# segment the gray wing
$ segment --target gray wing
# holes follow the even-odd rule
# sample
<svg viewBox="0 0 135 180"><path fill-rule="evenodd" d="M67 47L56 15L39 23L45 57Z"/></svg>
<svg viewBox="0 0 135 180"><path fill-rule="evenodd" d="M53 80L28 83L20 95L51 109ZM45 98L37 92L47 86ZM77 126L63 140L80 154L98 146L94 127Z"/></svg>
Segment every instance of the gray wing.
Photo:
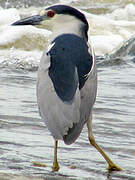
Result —
<svg viewBox="0 0 135 180"><path fill-rule="evenodd" d="M45 54L47 53L45 52L42 57L41 60L38 71L37 93L37 99L39 110L41 117L45 123L52 135L55 139L62 139L63 141L63 136L67 135L69 129L72 128L74 123L78 123L79 121L80 113L79 108L80 110L80 93L79 88L77 85L73 100L69 99L69 101L63 101L69 97L67 95L63 96L63 91L59 94L55 88L54 84L58 85L56 84L58 83L52 81L49 75L50 61L50 56ZM75 70L75 76L78 77L77 72L77 70ZM64 88L66 88L65 85Z"/></svg>
<svg viewBox="0 0 135 180"><path fill-rule="evenodd" d="M92 48L89 45L90 61L92 61L91 68L88 69L91 71L87 72L86 70L86 74L82 77L85 78L80 80L82 81L80 84L80 97L81 101L80 108L80 119L78 123L75 123L73 127L69 130L68 135L67 135L63 137L64 141L66 144L70 144L74 142L77 139L81 132L84 125L88 120L94 104L96 98L97 88L97 71L96 67L95 56Z"/></svg>
<svg viewBox="0 0 135 180"><path fill-rule="evenodd" d="M74 142L77 138L81 132L84 124L88 119L94 103L96 94L96 69L94 56L90 48L88 49L86 42L82 39L74 35L68 34L57 38L48 52L43 54L39 67L38 73L37 96L38 104L41 116L51 133L55 139L63 139L66 144L70 144Z"/></svg>
<svg viewBox="0 0 135 180"><path fill-rule="evenodd" d="M86 80L85 84L80 91L81 99L80 116L81 116L80 118L83 123L86 123L88 120L94 104L96 99L97 89L97 72L95 56L93 49L90 45L89 48L89 52L92 56L92 62L93 60L92 66L90 72L85 76L87 76L87 80Z"/></svg>

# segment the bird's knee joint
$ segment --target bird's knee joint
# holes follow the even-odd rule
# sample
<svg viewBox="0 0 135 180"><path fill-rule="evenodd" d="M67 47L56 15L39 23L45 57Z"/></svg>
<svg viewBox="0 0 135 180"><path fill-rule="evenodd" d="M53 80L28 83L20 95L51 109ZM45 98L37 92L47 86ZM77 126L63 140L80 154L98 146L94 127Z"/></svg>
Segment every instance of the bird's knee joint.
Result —
<svg viewBox="0 0 135 180"><path fill-rule="evenodd" d="M89 140L92 145L95 145L95 138L92 136L91 137L90 135Z"/></svg>

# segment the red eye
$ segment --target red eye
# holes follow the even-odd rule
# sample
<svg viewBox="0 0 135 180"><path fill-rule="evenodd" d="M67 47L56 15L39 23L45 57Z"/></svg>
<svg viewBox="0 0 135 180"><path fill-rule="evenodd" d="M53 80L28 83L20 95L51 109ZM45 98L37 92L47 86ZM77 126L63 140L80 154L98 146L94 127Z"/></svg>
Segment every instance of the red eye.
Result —
<svg viewBox="0 0 135 180"><path fill-rule="evenodd" d="M47 14L48 17L52 18L53 17L55 13L52 11L48 11Z"/></svg>

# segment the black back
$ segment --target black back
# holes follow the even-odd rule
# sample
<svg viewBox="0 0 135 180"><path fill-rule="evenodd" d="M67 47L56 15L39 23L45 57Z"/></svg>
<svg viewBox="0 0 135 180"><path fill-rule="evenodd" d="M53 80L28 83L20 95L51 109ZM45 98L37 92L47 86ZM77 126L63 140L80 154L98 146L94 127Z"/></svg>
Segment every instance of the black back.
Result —
<svg viewBox="0 0 135 180"><path fill-rule="evenodd" d="M90 71L93 63L91 54L89 54L88 49L88 47L86 43L83 39L78 36L71 34L64 34L59 36L51 43L55 43L54 45L46 55L50 55L50 60L49 75L53 83L56 92L59 97L64 101L68 101L68 102L73 100L77 87L78 85L80 90L84 85L87 78L86 76ZM77 69L77 74L76 72Z"/></svg>

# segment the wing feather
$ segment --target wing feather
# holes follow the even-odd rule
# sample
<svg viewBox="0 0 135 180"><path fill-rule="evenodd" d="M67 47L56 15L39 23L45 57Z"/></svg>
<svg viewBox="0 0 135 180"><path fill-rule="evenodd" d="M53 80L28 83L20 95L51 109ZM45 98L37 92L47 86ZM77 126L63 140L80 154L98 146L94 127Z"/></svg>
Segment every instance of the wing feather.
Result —
<svg viewBox="0 0 135 180"><path fill-rule="evenodd" d="M44 57L42 57L38 72L37 94L37 98L40 114L45 123L53 136L56 139L63 139L63 136L67 134L69 128L73 128L72 127L74 123L78 123L80 115L80 92L78 87L77 89L73 101L69 103L67 102L63 102L57 95L52 82L48 74L48 70L49 66L48 61L49 63L49 56L46 56L45 52L43 56ZM77 75L77 70L76 73Z"/></svg>
<svg viewBox="0 0 135 180"><path fill-rule="evenodd" d="M74 35L70 35L68 34L58 38L47 53L47 55L45 51L41 59L38 72L37 94L37 98L39 109L40 114L46 125L55 139L62 139L67 144L71 144L77 139L80 134L85 123L87 122L93 107L96 98L97 86L97 73L94 53L92 48L86 44L84 40ZM72 67L68 64L67 72L65 73L63 79L60 73L61 68L55 69L59 66L55 63L51 73L56 72L49 77L49 69L51 66L51 57L53 62L60 63L72 63ZM59 85L64 82L68 82L65 85L63 84L64 91ZM69 41L63 41L68 38ZM70 79L72 85L70 88ZM68 72L72 73L68 76ZM58 81L59 77L62 80ZM74 74L75 78L71 75ZM68 92L69 94L63 95ZM63 42L66 43L68 44L63 44ZM79 48L83 47L83 49ZM68 52L72 51L72 53ZM77 47L79 50L78 52ZM67 75L69 78L68 80Z"/></svg>
<svg viewBox="0 0 135 180"><path fill-rule="evenodd" d="M84 74L84 78L83 76L85 82L83 86L80 90L80 115L79 122L74 124L74 126L70 129L69 130L68 135L64 136L64 141L66 144L70 144L74 142L78 137L80 134L82 130L84 125L88 120L94 104L96 98L97 88L97 71L96 67L94 51L93 51L92 47L89 46L89 53L92 55L89 57L93 58L90 60L94 62L92 62L92 67L91 67L89 72L85 71L87 72L85 76Z"/></svg>

